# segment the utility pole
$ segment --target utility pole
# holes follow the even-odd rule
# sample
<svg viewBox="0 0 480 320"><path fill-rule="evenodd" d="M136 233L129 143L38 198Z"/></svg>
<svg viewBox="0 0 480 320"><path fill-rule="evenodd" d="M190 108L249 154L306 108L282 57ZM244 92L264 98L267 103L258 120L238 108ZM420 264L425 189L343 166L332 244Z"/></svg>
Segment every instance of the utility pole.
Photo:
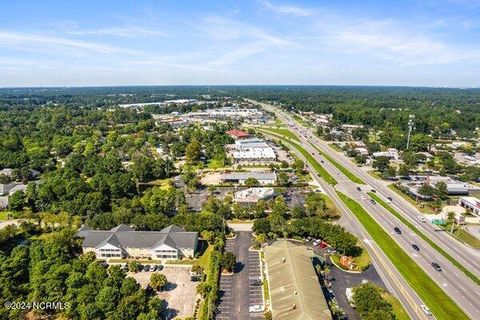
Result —
<svg viewBox="0 0 480 320"><path fill-rule="evenodd" d="M411 132L413 128L414 122L413 123L414 115L410 114L409 116L408 125L408 129L407 144L406 149L410 148L409 147Z"/></svg>

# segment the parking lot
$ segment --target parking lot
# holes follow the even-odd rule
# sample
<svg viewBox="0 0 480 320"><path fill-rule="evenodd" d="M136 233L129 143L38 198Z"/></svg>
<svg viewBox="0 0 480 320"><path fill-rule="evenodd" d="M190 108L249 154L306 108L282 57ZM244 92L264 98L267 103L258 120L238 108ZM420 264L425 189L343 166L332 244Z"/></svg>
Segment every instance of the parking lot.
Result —
<svg viewBox="0 0 480 320"><path fill-rule="evenodd" d="M262 287L261 284L254 284L251 280L261 278L260 263L259 255L258 251L252 251L248 250L251 244L251 232L238 231L235 239L227 239L225 250L234 253L237 259L234 275L222 275L220 281L220 301L217 314L216 319L242 320L246 319L263 318L263 313L251 314L249 311L250 306L259 305L263 307ZM248 290L244 289L248 286Z"/></svg>
<svg viewBox="0 0 480 320"><path fill-rule="evenodd" d="M163 291L157 293L159 297L167 302L167 306L166 309L162 315L166 319L172 319L177 317L181 318L193 315L195 301L197 297L196 292L196 287L197 283L190 280L189 268L179 267L170 267L166 266L160 273L164 274L169 282ZM128 272L127 275L133 277L145 289L150 281L150 277L153 272L140 271L136 273Z"/></svg>

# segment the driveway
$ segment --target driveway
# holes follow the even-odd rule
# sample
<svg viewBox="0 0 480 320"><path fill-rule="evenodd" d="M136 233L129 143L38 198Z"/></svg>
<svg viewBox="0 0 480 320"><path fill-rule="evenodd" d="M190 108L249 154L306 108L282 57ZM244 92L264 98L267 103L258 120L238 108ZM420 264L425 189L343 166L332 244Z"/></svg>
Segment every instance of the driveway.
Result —
<svg viewBox="0 0 480 320"><path fill-rule="evenodd" d="M218 309L217 319L241 320L259 318L263 317L262 315L254 316L249 314L249 307L252 305L263 305L262 286L250 284L250 279L261 277L259 251L249 251L252 239L252 233L247 231L237 231L236 238L227 240L225 251L235 253L237 260L234 275L222 275L220 281L220 301Z"/></svg>

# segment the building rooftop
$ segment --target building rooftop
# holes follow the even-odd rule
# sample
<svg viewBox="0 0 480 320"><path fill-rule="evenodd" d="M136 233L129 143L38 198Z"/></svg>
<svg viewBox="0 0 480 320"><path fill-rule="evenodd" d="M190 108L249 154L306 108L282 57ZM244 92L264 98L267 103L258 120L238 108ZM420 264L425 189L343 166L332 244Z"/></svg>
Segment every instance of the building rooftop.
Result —
<svg viewBox="0 0 480 320"><path fill-rule="evenodd" d="M250 137L250 133L249 135L247 132L240 130L235 129L233 130L226 131L226 134L234 138L238 139Z"/></svg>
<svg viewBox="0 0 480 320"><path fill-rule="evenodd" d="M85 238L82 245L84 247L100 247L108 243L117 247L142 248L154 248L164 243L175 247L190 248L195 246L195 241L198 236L196 232L187 232L183 229L177 226L172 225L159 231L136 231L128 225L123 225L123 224L108 230L93 230L87 227L83 227L77 232L77 236Z"/></svg>
<svg viewBox="0 0 480 320"><path fill-rule="evenodd" d="M264 248L271 299L272 307L273 319L278 320L314 320L332 319L331 314L321 288L312 262L313 252L308 250L305 246L294 244L286 240L281 240L275 242L271 245Z"/></svg>
<svg viewBox="0 0 480 320"><path fill-rule="evenodd" d="M249 178L254 178L258 180L276 180L276 174L273 172L233 172L235 173L231 173L223 174L221 177L222 180L245 180Z"/></svg>

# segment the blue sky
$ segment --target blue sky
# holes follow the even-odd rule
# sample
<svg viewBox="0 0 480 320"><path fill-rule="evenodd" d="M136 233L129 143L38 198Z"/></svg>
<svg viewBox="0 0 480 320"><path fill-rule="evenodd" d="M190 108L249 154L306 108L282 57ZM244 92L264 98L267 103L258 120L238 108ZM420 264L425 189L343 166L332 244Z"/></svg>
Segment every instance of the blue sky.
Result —
<svg viewBox="0 0 480 320"><path fill-rule="evenodd" d="M110 85L217 84L315 84L445 86L461 87L480 86L480 0L358 1L283 1L278 0L224 1L162 1L158 0L118 1L54 1L0 0L0 86L58 86Z"/></svg>

